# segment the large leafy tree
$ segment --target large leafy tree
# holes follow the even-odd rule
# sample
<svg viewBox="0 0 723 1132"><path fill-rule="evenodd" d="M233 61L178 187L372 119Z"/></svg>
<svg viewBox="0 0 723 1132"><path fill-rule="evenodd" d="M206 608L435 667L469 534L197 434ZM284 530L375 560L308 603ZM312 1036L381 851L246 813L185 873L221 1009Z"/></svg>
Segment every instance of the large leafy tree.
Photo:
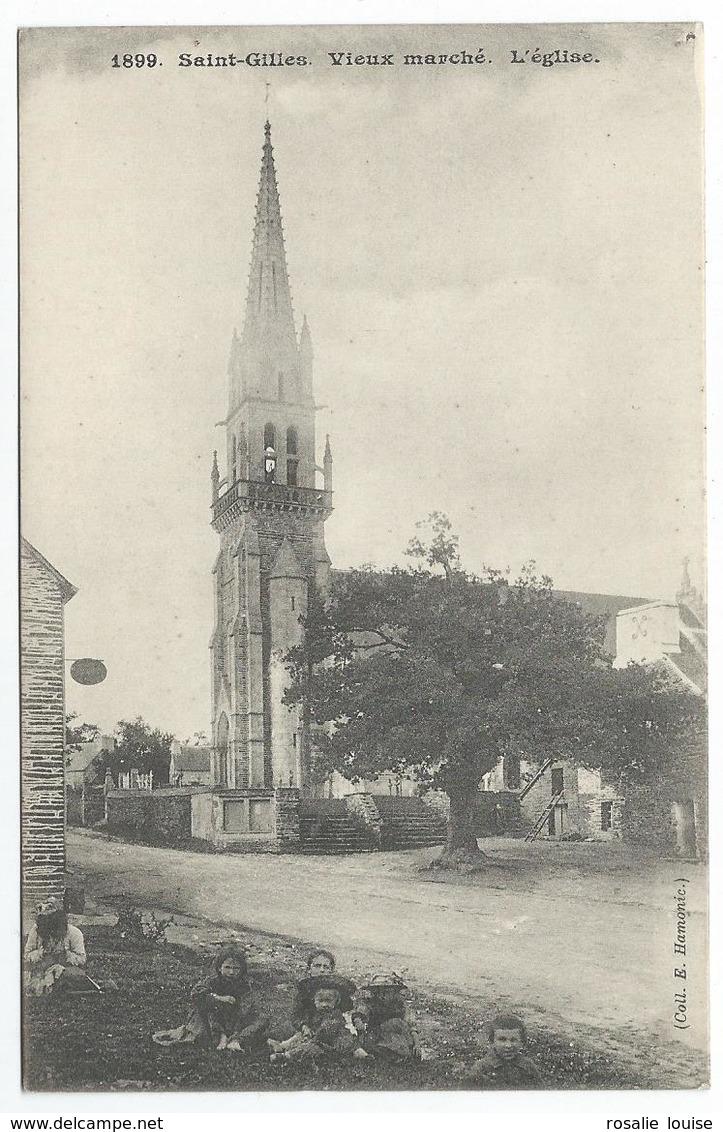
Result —
<svg viewBox="0 0 723 1132"><path fill-rule="evenodd" d="M552 754L588 764L644 774L643 738L651 755L670 748L685 714L695 715L694 697L682 689L670 690L661 674L643 669L616 673L604 652L604 623L554 594L550 578L537 576L531 565L512 581L503 572L487 569L481 577L471 576L460 568L457 540L446 517L434 513L410 544L411 567L383 572L368 568L338 575L330 598L313 597L305 623L305 642L287 657L292 680L286 702L303 702L310 722L325 726L325 737L317 758L317 773L323 776L334 768L349 778L372 778L384 772L412 773L421 785L445 790L451 803L445 863L481 861L474 830L474 800L480 780L509 751L538 764Z"/></svg>
<svg viewBox="0 0 723 1132"><path fill-rule="evenodd" d="M104 752L100 757L104 768L109 767L114 777L119 773L135 769L144 774L152 770L154 775L154 781L160 784L168 782L171 753L171 744L175 738L172 734L150 726L141 716L131 720L119 721L115 729L115 746L112 751Z"/></svg>

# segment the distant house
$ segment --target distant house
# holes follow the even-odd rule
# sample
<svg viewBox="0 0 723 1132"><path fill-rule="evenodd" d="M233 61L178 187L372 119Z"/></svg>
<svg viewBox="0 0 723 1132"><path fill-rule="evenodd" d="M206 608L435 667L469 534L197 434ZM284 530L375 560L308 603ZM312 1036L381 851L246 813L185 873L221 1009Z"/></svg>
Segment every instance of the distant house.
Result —
<svg viewBox="0 0 723 1132"><path fill-rule="evenodd" d="M694 736L680 749L675 768L650 785L621 787L601 773L555 757L554 753L537 769L509 756L482 779L482 790L515 795L519 806L519 829L543 837L577 836L598 840L623 838L692 858L704 852L707 836L707 764L705 736ZM686 568L675 602L558 591L559 595L579 605L585 613L606 615L606 648L614 657L614 667L622 668L631 663L645 664L662 663L694 694L704 695L707 681L705 604L690 583ZM485 832L496 832L491 826Z"/></svg>
<svg viewBox="0 0 723 1132"><path fill-rule="evenodd" d="M212 785L211 768L211 760L212 748L208 746L195 746L183 744L175 739L171 746L171 758L169 772L169 781L172 786L207 785Z"/></svg>
<svg viewBox="0 0 723 1132"><path fill-rule="evenodd" d="M67 752L65 778L67 788L75 789L102 784L104 779L104 772L100 757L103 752L114 750L114 741L112 736L104 735L82 744L79 750L72 750Z"/></svg>
<svg viewBox="0 0 723 1132"><path fill-rule="evenodd" d="M622 837L623 800L617 785L604 782L601 773L557 757L553 751L540 767L535 767L511 755L504 757L493 770L484 776L481 785L482 790L516 795L519 806L518 832L535 832L536 837L558 837L574 835L599 840L607 840ZM556 596L576 605L586 614L604 617L604 648L614 658L617 652L617 624L622 611L649 604L647 598L555 590ZM497 832L490 823L487 833Z"/></svg>
<svg viewBox="0 0 723 1132"><path fill-rule="evenodd" d="M65 690L64 607L78 590L30 543L22 537L20 551L21 815L21 866L23 906L27 910L48 897L63 897L65 886Z"/></svg>
<svg viewBox="0 0 723 1132"><path fill-rule="evenodd" d="M674 601L660 601L643 603L618 612L616 625L617 645L615 665L621 668L632 662L641 664L663 662L678 679L697 694L705 694L707 682L707 638L705 604L695 588L691 586L686 563L684 568L683 581Z"/></svg>

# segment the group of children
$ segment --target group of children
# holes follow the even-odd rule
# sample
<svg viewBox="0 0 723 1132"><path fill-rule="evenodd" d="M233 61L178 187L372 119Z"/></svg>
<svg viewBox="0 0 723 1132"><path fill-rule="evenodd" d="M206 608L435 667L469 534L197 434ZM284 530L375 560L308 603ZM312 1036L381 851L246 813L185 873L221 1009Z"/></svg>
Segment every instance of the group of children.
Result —
<svg viewBox="0 0 723 1132"><path fill-rule="evenodd" d="M334 954L322 948L312 952L307 961L307 974L296 985L287 1036L271 1036L270 1020L253 1003L245 955L236 947L224 947L215 957L211 974L196 985L191 993L191 1007L187 1022L174 1029L154 1033L153 1041L164 1046L194 1042L212 1048L240 1052L265 1051L273 1064L372 1059L388 1062L421 1061L422 1053L417 1032L408 1017L404 995L407 988L398 974L377 974L360 987L336 973ZM489 1051L463 1074L470 1084L482 1088L534 1089L544 1087L542 1076L525 1052L527 1038L524 1023L516 1015L497 1015L488 1027Z"/></svg>
<svg viewBox="0 0 723 1132"><path fill-rule="evenodd" d="M321 1061L374 1059L389 1063L422 1060L422 1051L417 1033L408 1016L404 995L407 989L399 974L377 974L359 987L337 973L333 953L319 948L308 956L306 975L297 983L287 1027L278 1029L257 1006L250 987L246 956L237 946L225 946L215 956L210 974L192 988L188 1020L176 1028L153 1033L153 1042L164 1047L187 1043L222 1050L267 1055L273 1064L306 1063L313 1067ZM80 929L68 923L67 914L59 901L48 901L40 906L25 945L25 990L31 997L62 993L98 993L118 987L111 979L99 984L87 975L84 941ZM524 1023L515 1015L497 1015L488 1026L489 1048L485 1056L459 1072L473 1088L544 1089L543 1077L525 1052L527 1038Z"/></svg>

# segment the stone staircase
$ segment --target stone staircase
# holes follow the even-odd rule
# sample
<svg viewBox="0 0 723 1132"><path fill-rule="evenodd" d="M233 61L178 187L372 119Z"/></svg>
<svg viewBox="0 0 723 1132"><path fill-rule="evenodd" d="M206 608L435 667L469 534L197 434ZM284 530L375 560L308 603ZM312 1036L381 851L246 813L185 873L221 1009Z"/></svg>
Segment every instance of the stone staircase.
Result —
<svg viewBox="0 0 723 1132"><path fill-rule="evenodd" d="M358 824L347 812L343 799L312 800L302 804L300 811L300 852L307 854L343 854L373 851L376 847L366 830Z"/></svg>
<svg viewBox="0 0 723 1132"><path fill-rule="evenodd" d="M376 832L364 824L360 817L349 812L349 799L319 799L302 801L300 809L300 835L299 852L306 854L344 854L385 850L415 849L439 845L446 840L446 820L416 797L385 796L373 796L372 801L378 810L381 823L377 820Z"/></svg>
<svg viewBox="0 0 723 1132"><path fill-rule="evenodd" d="M385 850L420 848L433 846L445 843L447 832L447 823L443 817L428 806L418 797L377 796L373 797L382 819L380 849Z"/></svg>

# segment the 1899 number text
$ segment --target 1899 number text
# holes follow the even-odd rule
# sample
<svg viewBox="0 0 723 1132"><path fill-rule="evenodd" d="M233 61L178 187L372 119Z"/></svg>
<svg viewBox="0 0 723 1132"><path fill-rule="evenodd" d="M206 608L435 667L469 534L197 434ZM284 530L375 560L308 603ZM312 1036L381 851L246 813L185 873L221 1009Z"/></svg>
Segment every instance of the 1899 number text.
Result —
<svg viewBox="0 0 723 1132"><path fill-rule="evenodd" d="M154 67L159 64L156 54L151 53L147 54L135 54L127 53L122 55L116 54L111 58L112 66L116 68L123 67L125 68L142 67L146 66L150 68Z"/></svg>

